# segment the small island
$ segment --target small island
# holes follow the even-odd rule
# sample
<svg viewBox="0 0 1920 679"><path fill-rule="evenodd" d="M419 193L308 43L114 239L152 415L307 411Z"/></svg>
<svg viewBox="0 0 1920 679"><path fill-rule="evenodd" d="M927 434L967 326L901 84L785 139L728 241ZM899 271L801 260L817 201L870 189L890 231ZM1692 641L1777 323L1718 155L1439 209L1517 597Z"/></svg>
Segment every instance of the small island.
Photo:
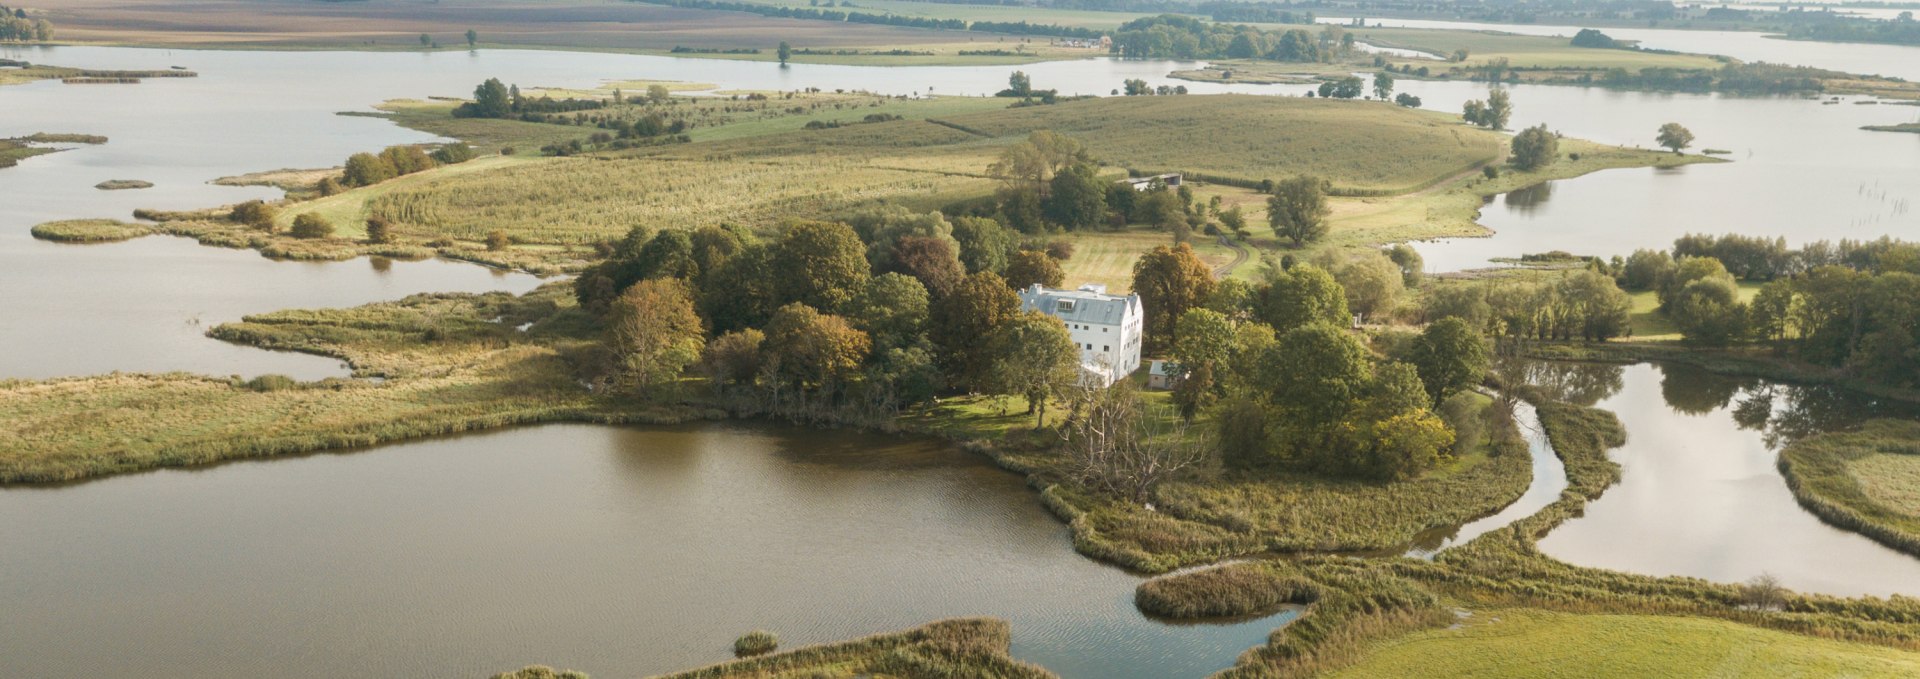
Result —
<svg viewBox="0 0 1920 679"><path fill-rule="evenodd" d="M152 230L144 225L104 219L86 219L49 222L34 226L29 232L35 239L66 243L100 243L124 241L150 234Z"/></svg>
<svg viewBox="0 0 1920 679"><path fill-rule="evenodd" d="M1893 125L1875 125L1863 126L1862 129L1872 131L1920 133L1920 122L1914 122L1912 123L1904 123Z"/></svg>
<svg viewBox="0 0 1920 679"><path fill-rule="evenodd" d="M118 190L141 189L151 188L155 185L150 182L141 180L114 179L101 182L95 185L95 189L106 190Z"/></svg>

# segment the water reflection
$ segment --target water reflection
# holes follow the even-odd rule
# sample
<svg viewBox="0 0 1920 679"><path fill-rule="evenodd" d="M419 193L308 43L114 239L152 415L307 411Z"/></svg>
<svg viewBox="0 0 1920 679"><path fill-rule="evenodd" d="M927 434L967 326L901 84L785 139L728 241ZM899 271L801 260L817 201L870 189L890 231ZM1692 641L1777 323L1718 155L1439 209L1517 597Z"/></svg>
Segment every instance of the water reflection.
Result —
<svg viewBox="0 0 1920 679"><path fill-rule="evenodd" d="M1549 181L1525 188L1503 194L1502 200L1509 209L1521 214L1531 214L1550 199L1553 192L1554 182Z"/></svg>
<svg viewBox="0 0 1920 679"><path fill-rule="evenodd" d="M1539 542L1544 553L1572 563L1656 575L1684 575L1724 582L1741 582L1764 572L1774 574L1794 589L1842 595L1920 594L1920 560L1827 525L1800 508L1775 467L1777 448L1805 435L1847 427L1872 417L1918 417L1915 409L1832 388L1717 376L1691 366L1643 364L1613 368L1619 383L1594 405L1618 415L1627 432L1627 443L1609 454L1623 469L1622 481L1588 504L1584 514L1563 524ZM1553 377L1566 371L1534 369L1533 373Z"/></svg>
<svg viewBox="0 0 1920 679"><path fill-rule="evenodd" d="M1624 366L1619 364L1558 361L1544 361L1507 356L1496 358L1495 367L1505 381L1516 384L1528 384L1540 389L1556 400L1587 406L1593 405L1618 393L1623 387L1622 377Z"/></svg>

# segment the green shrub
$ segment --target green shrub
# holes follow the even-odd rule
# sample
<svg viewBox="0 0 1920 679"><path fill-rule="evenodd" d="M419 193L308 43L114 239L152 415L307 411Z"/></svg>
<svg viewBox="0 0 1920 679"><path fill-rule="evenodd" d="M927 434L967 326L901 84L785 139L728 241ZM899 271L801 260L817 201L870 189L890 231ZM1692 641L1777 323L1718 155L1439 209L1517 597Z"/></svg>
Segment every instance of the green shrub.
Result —
<svg viewBox="0 0 1920 679"><path fill-rule="evenodd" d="M274 226L275 209L259 200L252 200L234 206L228 215L232 221L258 229L271 232Z"/></svg>
<svg viewBox="0 0 1920 679"><path fill-rule="evenodd" d="M778 646L778 639L774 633L763 630L754 630L740 637L734 644L734 652L737 657L747 657L761 655L774 651Z"/></svg>
<svg viewBox="0 0 1920 679"><path fill-rule="evenodd" d="M308 239L318 239L330 237L334 232L334 227L332 223L315 213L305 213L297 216L294 220L290 234L297 238Z"/></svg>

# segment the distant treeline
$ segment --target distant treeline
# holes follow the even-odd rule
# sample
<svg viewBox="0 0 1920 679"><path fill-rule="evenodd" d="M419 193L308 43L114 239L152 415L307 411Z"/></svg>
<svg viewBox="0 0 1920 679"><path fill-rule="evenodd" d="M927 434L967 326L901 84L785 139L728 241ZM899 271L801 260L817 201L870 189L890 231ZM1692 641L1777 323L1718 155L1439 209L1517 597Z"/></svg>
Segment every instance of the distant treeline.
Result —
<svg viewBox="0 0 1920 679"><path fill-rule="evenodd" d="M1241 2L1229 0L1208 0L1197 2L1186 0L1046 0L1036 3L1024 0L909 0L937 4L983 5L998 6L1028 6L1035 5L1048 8L1093 11L1171 13L1210 16L1214 21L1225 22L1292 23L1314 24L1313 13L1300 8L1308 3L1274 2Z"/></svg>
<svg viewBox="0 0 1920 679"><path fill-rule="evenodd" d="M1870 241L1819 241L1791 250L1782 239L1735 235L1720 236L1688 235L1677 240L1671 254L1647 249L1596 267L1612 271L1627 290L1655 290L1662 313L1678 327L1688 342L1715 346L1748 342L1769 343L1786 355L1818 364L1836 367L1862 379L1904 387L1920 386L1920 304L1920 244L1886 238ZM1743 300L1736 284L1740 280L1765 282L1750 300Z"/></svg>
<svg viewBox="0 0 1920 679"><path fill-rule="evenodd" d="M746 12L771 17L884 25L918 28L1096 39L1103 34L1093 29L1024 22L996 22L980 21L970 22L960 19L942 19L824 9L776 6L714 0L634 0L641 2L683 8Z"/></svg>
<svg viewBox="0 0 1920 679"><path fill-rule="evenodd" d="M44 19L28 18L24 9L12 8L0 5L0 42L43 42L51 39L53 35L53 25Z"/></svg>
<svg viewBox="0 0 1920 679"><path fill-rule="evenodd" d="M1828 22L1795 26L1788 32L1789 38L1828 41L1884 43L1907 45L1920 45L1920 22L1909 18L1905 20Z"/></svg>
<svg viewBox="0 0 1920 679"><path fill-rule="evenodd" d="M1730 64L1718 69L1684 69L1649 67L1633 72L1622 69L1612 69L1599 73L1580 73L1576 76L1546 78L1547 82L1563 82L1637 90L1704 93L1719 92L1747 95L1798 94L1823 92L1827 79L1852 79L1853 75L1813 68L1762 63ZM1476 66L1469 70L1471 78L1477 80L1520 82L1519 72L1556 71L1552 68L1508 68L1498 64L1491 66Z"/></svg>
<svg viewBox="0 0 1920 679"><path fill-rule="evenodd" d="M1353 35L1336 26L1326 26L1316 33L1301 29L1266 31L1247 26L1208 22L1188 16L1166 14L1130 21L1120 26L1113 38L1113 51L1124 59L1267 59L1290 62L1318 62L1354 47Z"/></svg>

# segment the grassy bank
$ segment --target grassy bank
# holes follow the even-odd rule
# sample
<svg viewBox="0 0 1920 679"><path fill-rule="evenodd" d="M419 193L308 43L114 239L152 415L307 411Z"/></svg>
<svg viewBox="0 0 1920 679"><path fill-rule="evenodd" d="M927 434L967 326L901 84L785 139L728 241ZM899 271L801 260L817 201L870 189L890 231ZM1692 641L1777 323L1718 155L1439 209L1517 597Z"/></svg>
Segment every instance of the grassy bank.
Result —
<svg viewBox="0 0 1920 679"><path fill-rule="evenodd" d="M1204 469L1164 484L1154 492L1152 509L1084 492L1055 470L1061 460L1050 449L1025 443L1020 436L991 436L977 429L950 428L949 437L993 441L982 446L1005 466L1027 474L1048 507L1072 527L1076 551L1141 572L1160 573L1249 554L1319 552L1401 552L1424 530L1460 524L1494 512L1520 496L1530 480L1530 463L1514 429L1489 438L1451 462L1416 478L1391 483L1328 478L1281 471ZM1203 432L1213 424L1203 418L1195 426Z"/></svg>
<svg viewBox="0 0 1920 679"><path fill-rule="evenodd" d="M1801 506L1832 525L1860 533L1897 550L1920 557L1920 422L1881 420L1868 423L1855 431L1822 434L1793 443L1781 452L1778 465Z"/></svg>
<svg viewBox="0 0 1920 679"><path fill-rule="evenodd" d="M1878 125L1862 126L1863 130L1894 132L1920 133L1920 123L1902 123L1894 125Z"/></svg>
<svg viewBox="0 0 1920 679"><path fill-rule="evenodd" d="M1651 676L1674 677L1780 676L1803 677L1905 677L1920 673L1920 653L1812 638L1718 620L1672 616L1570 614L1526 609L1482 609L1445 629L1425 630L1373 647L1363 662L1326 676L1339 679L1422 676L1471 676L1488 678L1562 676Z"/></svg>
<svg viewBox="0 0 1920 679"><path fill-rule="evenodd" d="M121 222L116 220L86 219L49 222L33 226L29 232L35 239L67 243L98 243L124 241L151 234L153 229L145 225Z"/></svg>
<svg viewBox="0 0 1920 679"><path fill-rule="evenodd" d="M705 416L700 410L635 404L595 397L573 380L577 365L598 337L572 309L570 288L556 284L525 295L424 295L351 309L277 312L214 328L212 336L261 347L324 354L348 360L358 376L385 378L381 381L332 379L308 384L271 376L258 378L123 374L38 381L0 381L0 419L11 424L0 433L0 483L60 482L147 469L357 446L430 435L545 421L667 421ZM525 333L514 326L533 322Z"/></svg>
<svg viewBox="0 0 1920 679"><path fill-rule="evenodd" d="M943 620L898 633L882 634L844 642L830 643L659 676L652 679L768 679L776 677L967 677L977 679L1049 679L1056 676L1037 666L1012 659L1009 653L1011 641L1010 627L1005 621L988 618Z"/></svg>
<svg viewBox="0 0 1920 679"><path fill-rule="evenodd" d="M1143 582L1136 588L1135 603L1139 609L1151 615L1174 619L1199 619L1267 615L1278 611L1287 604L1310 602L1313 585L1294 568L1282 562L1265 560L1238 562L1155 578Z"/></svg>

